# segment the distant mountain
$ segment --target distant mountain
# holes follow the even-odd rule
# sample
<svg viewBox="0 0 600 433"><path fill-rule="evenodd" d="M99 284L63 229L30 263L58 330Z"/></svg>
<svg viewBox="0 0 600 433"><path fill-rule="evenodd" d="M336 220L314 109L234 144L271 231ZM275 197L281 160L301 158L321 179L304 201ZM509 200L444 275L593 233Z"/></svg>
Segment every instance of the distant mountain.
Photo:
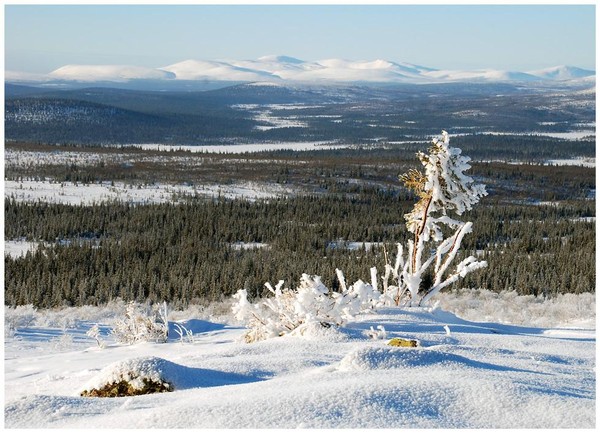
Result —
<svg viewBox="0 0 600 433"><path fill-rule="evenodd" d="M135 79L148 79L152 80L163 79L176 79L176 74L168 71L151 68L135 66L115 65L66 65L48 74L49 78L60 80L87 81L87 82L106 81L125 81Z"/></svg>
<svg viewBox="0 0 600 433"><path fill-rule="evenodd" d="M236 81L256 81L267 80L276 78L272 73L265 71L237 66L226 62L214 61L186 60L160 69L168 72L178 79L189 80L213 80Z"/></svg>
<svg viewBox="0 0 600 433"><path fill-rule="evenodd" d="M433 79L448 81L465 81L469 82L473 81L502 82L508 82L512 81L525 82L540 81L541 78L527 73L519 72L495 70L456 71L439 71L434 70L426 73L425 75Z"/></svg>
<svg viewBox="0 0 600 433"><path fill-rule="evenodd" d="M439 70L407 63L379 59L370 61L364 60L357 61L333 58L316 61L307 61L287 56L266 56L253 60L187 60L167 66L156 68L122 65L66 65L46 75L21 73L6 70L6 81L27 83L56 81L65 82L128 82L142 81L175 82L265 82L280 83L285 82L317 84L371 83L418 84L458 82L549 82L579 80L595 76L595 72L571 66L559 66L530 72L508 71L489 69L471 71L459 70Z"/></svg>
<svg viewBox="0 0 600 433"><path fill-rule="evenodd" d="M529 74L537 77L545 79L558 80L571 80L584 78L592 76L595 76L595 72L571 66L561 65L563 66L559 66L533 71L529 72Z"/></svg>

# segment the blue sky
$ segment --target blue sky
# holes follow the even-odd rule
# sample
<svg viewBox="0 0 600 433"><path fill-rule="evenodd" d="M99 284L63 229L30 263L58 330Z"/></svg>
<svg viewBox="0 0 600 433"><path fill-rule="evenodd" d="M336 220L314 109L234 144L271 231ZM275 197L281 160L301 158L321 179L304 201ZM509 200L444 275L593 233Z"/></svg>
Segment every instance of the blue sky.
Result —
<svg viewBox="0 0 600 433"><path fill-rule="evenodd" d="M159 67L189 59L255 59L263 55L280 54L307 60L331 58L402 61L440 69L467 69L488 68L525 71L564 64L595 70L595 5L537 5L531 6L509 5L496 6L468 5L419 6L399 5L370 6L364 5L310 6L257 5L125 6L35 6L5 5L5 70L46 73L66 64L124 64Z"/></svg>

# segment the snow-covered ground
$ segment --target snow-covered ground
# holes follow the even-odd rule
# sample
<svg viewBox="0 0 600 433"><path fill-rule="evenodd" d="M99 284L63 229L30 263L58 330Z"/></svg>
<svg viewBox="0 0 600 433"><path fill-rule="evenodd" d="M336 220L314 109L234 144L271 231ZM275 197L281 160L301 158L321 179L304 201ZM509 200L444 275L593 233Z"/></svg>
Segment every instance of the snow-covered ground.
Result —
<svg viewBox="0 0 600 433"><path fill-rule="evenodd" d="M250 182L241 182L237 184L225 185L172 185L160 183L149 185L128 185L122 182L106 182L85 184L81 183L26 180L16 181L6 180L4 183L5 197L13 197L18 201L58 203L80 205L89 205L102 202L115 201L134 203L138 204L176 202L196 195L208 197L241 198L252 200L282 196L293 194L293 190L274 183L270 184Z"/></svg>
<svg viewBox="0 0 600 433"><path fill-rule="evenodd" d="M558 159L548 160L547 165L555 165L559 166L564 165L570 165L588 167L593 168L596 166L595 162L595 158L585 158L581 158L563 159Z"/></svg>
<svg viewBox="0 0 600 433"><path fill-rule="evenodd" d="M350 147L349 145L341 145L331 141L314 141L309 142L290 142L268 143L255 143L231 145L200 145L196 146L190 145L174 145L154 144L150 143L131 145L132 146L140 147L145 150L154 150L163 151L182 150L197 153L242 154L256 152L264 152L280 150L307 151L305 150L321 150Z"/></svg>
<svg viewBox="0 0 600 433"><path fill-rule="evenodd" d="M17 240L5 240L4 245L4 256L10 256L16 258L26 255L29 251L33 252L39 247L39 242L34 242L21 239Z"/></svg>
<svg viewBox="0 0 600 433"><path fill-rule="evenodd" d="M455 136L466 136L475 134L478 135L496 135L519 136L542 136L574 141L592 137L595 137L595 130L586 128L580 130L576 130L568 132L547 132L541 131L519 132L510 132L488 131L476 131L456 132L451 135ZM460 127L456 129L465 129Z"/></svg>
<svg viewBox="0 0 600 433"><path fill-rule="evenodd" d="M360 242L339 240L335 242L330 242L328 245L329 248L341 248L346 249L352 251L360 250L364 248L367 252L373 249L373 247L379 247L384 244L380 242Z"/></svg>
<svg viewBox="0 0 600 433"><path fill-rule="evenodd" d="M551 301L513 295L466 291L442 296L440 309L409 309L383 308L377 312L359 316L345 328L316 331L300 336L287 336L249 344L239 341L245 330L234 323L223 304L171 312L169 318L193 330L193 338L181 341L174 331L166 344L145 343L129 346L118 345L108 334L111 325L124 312L125 304L116 302L105 307L85 307L37 312L27 307L5 308L5 427L12 428L426 428L595 428L595 302L593 294L563 296ZM171 393L108 399L78 396L87 385L108 377L110 368L123 362L134 363L141 357L158 357L177 388ZM418 348L393 348L384 344L391 337L415 338L421 343ZM106 346L103 350L85 332L98 322ZM382 325L386 335L377 340L368 336L369 330ZM479 321L468 321L449 311L480 317ZM499 323L516 319L519 324Z"/></svg>

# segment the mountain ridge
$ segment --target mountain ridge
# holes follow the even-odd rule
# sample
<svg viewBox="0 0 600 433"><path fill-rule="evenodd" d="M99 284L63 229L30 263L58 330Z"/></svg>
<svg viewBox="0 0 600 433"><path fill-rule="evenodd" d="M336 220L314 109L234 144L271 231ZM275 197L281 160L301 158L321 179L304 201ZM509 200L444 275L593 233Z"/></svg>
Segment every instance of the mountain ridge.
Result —
<svg viewBox="0 0 600 433"><path fill-rule="evenodd" d="M128 65L84 65L72 64L63 66L47 74L34 74L6 71L5 78L7 82L41 82L55 80L77 82L113 81L118 82L141 80L180 81L186 80L193 81L271 82L275 83L298 82L327 84L359 82L417 84L453 82L565 82L595 77L595 71L588 70L568 65L561 65L530 71L511 71L492 69L462 70L436 69L405 62L396 62L384 59L366 60L352 60L332 58L315 61L305 61L294 57L282 55L267 55L254 60L200 60L190 59L157 68Z"/></svg>

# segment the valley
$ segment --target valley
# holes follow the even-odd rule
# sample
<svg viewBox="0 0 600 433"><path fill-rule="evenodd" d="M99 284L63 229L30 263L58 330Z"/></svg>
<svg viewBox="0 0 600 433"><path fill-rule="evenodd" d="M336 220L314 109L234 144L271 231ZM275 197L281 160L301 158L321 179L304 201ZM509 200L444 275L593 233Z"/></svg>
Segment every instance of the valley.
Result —
<svg viewBox="0 0 600 433"><path fill-rule="evenodd" d="M490 267L463 280L466 287L547 297L595 291L595 93L586 81L545 84L477 83L358 85L294 85L247 83L200 92L141 91L99 87L64 90L6 85L5 197L6 283L5 301L9 305L33 304L39 307L102 304L116 298L141 301L164 300L178 307L219 301L245 287L255 298L265 294L264 282L282 278L293 284L306 271L335 282L335 268L347 269L349 278L367 278L371 266L384 266L387 255L408 238L403 216L416 200L397 177L420 165L414 154L428 149L430 139L446 128L454 144L472 159L470 174L488 189L481 206L466 216L475 220L474 231L465 241L465 253L485 257ZM569 263L570 273L559 271Z"/></svg>

